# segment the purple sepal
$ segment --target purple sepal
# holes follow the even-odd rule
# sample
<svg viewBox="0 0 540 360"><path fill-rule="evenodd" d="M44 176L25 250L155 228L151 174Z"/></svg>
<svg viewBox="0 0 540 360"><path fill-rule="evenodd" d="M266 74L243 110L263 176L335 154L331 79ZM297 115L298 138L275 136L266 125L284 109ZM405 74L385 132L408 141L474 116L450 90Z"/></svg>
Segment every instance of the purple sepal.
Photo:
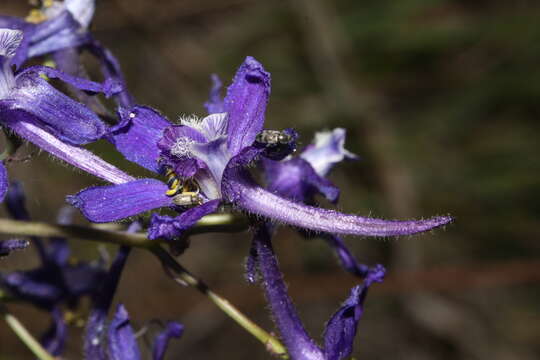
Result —
<svg viewBox="0 0 540 360"><path fill-rule="evenodd" d="M340 308L331 318L327 324L324 334L324 351L326 360L339 360L344 359L350 356L352 352L354 340L356 335L358 322L364 311L364 302L369 286L374 282L380 282L384 279L385 269L381 265L377 265L374 269L370 270L362 285L354 287L351 291L351 295Z"/></svg>
<svg viewBox="0 0 540 360"><path fill-rule="evenodd" d="M4 202L3 201L7 193L8 187L8 177L7 170L3 163L0 160L0 202Z"/></svg>
<svg viewBox="0 0 540 360"><path fill-rule="evenodd" d="M45 129L65 142L75 145L85 144L100 139L105 132L105 125L91 110L58 91L34 72L29 72L16 77L17 87L13 89L8 98L0 100L0 117L2 122L13 121L23 121L33 123Z"/></svg>
<svg viewBox="0 0 540 360"><path fill-rule="evenodd" d="M318 175L310 164L305 160L301 158L294 158L292 159L279 162L268 160L263 161L268 190L272 192L297 202L307 203L310 204L314 202L315 195L319 193L326 197L331 202L336 203L339 197L340 192L338 188L325 178Z"/></svg>
<svg viewBox="0 0 540 360"><path fill-rule="evenodd" d="M50 354L56 357L61 355L64 350L68 332L67 325L64 320L63 313L59 307L55 307L51 313L53 322L52 323L46 332L42 337L40 342L47 351Z"/></svg>
<svg viewBox="0 0 540 360"><path fill-rule="evenodd" d="M269 99L270 91L270 74L264 70L263 66L252 57L247 57L238 70L233 80L227 91L227 95L224 101L225 109L229 116L227 132L228 134L227 143L229 152L231 156L235 156L245 147L252 145L257 135L262 131L264 123L266 107Z"/></svg>
<svg viewBox="0 0 540 360"><path fill-rule="evenodd" d="M135 180L134 178L127 174L85 149L65 143L48 132L33 123L25 122L23 116L20 122L16 112L9 116L11 116L8 122L4 123L18 135L62 160L91 174L114 184L120 184Z"/></svg>
<svg viewBox="0 0 540 360"><path fill-rule="evenodd" d="M430 230L447 224L453 220L451 217L445 216L435 217L425 220L401 221L384 220L345 214L336 211L309 206L286 199L260 187L254 181L246 170L240 167L228 167L224 175L222 190L224 198L248 212L263 216L269 219L310 230L329 233L384 237L389 236L409 235Z"/></svg>
<svg viewBox="0 0 540 360"><path fill-rule="evenodd" d="M152 353L152 360L163 360L169 341L173 338L180 338L182 335L184 330L184 326L176 322L171 321L166 323L166 327L161 333L156 336L153 346Z"/></svg>
<svg viewBox="0 0 540 360"><path fill-rule="evenodd" d="M201 205L186 210L177 217L162 216L154 213L152 216L148 233L148 238L152 240L162 238L171 240L180 236L187 230L193 226L199 220L203 217L216 211L220 204L220 200L216 199L207 202Z"/></svg>
<svg viewBox="0 0 540 360"><path fill-rule="evenodd" d="M29 241L21 239L10 239L6 240L0 241L0 257L6 256L8 255L13 251L21 250L27 248L29 245Z"/></svg>
<svg viewBox="0 0 540 360"><path fill-rule="evenodd" d="M352 274L359 277L365 277L369 269L367 265L362 264L358 262L354 256L346 246L343 241L340 237L332 234L321 234L321 237L331 246L335 253L343 269Z"/></svg>
<svg viewBox="0 0 540 360"><path fill-rule="evenodd" d="M131 248L125 246L121 246L99 290L93 293L92 309L90 313L86 327L83 348L83 352L86 359L106 360L106 342L107 336L105 326L108 311L110 307L124 267L130 252ZM139 223L132 223L127 232L134 232L140 229Z"/></svg>
<svg viewBox="0 0 540 360"><path fill-rule="evenodd" d="M313 142L303 150L299 156L309 162L316 172L318 174L323 177L327 175L334 165L346 159L351 160L355 160L359 157L344 148L346 130L342 128L337 128L332 131L326 131L317 133Z"/></svg>
<svg viewBox="0 0 540 360"><path fill-rule="evenodd" d="M291 358L297 360L325 360L322 350L318 346L309 336L304 328L295 308L289 296L272 247L271 240L271 232L270 225L263 223L257 228L253 239L257 253L259 267L264 280L263 283L268 303L273 315L274 320L281 333L281 337L288 351Z"/></svg>
<svg viewBox="0 0 540 360"><path fill-rule="evenodd" d="M154 179L142 179L118 185L95 187L91 187L84 190L75 195L68 196L67 201L72 205L78 208L89 221L101 223L119 220L142 213L146 211L162 207L173 206L172 199L164 194L168 189L166 185L162 182Z"/></svg>
<svg viewBox="0 0 540 360"><path fill-rule="evenodd" d="M209 95L209 99L204 105L208 113L208 114L221 113L226 112L225 108L223 98L222 100L221 93L222 83L219 78L217 74L212 74L211 77L212 85L211 90Z"/></svg>
<svg viewBox="0 0 540 360"><path fill-rule="evenodd" d="M141 359L141 356L129 318L128 314L123 304L119 304L115 314L109 326L108 334L109 348L108 354L110 360L136 360Z"/></svg>
<svg viewBox="0 0 540 360"><path fill-rule="evenodd" d="M86 91L92 94L103 93L107 98L122 91L123 89L123 85L115 79L110 78L106 78L103 84L86 79L70 75L62 71L46 66L35 65L27 68L18 73L17 76L22 76L31 73L43 74L50 78L56 78L80 90Z"/></svg>
<svg viewBox="0 0 540 360"><path fill-rule="evenodd" d="M101 66L101 70L105 78L109 78L116 79L119 83L123 85L124 90L115 96L119 105L124 108L131 108L135 105L135 101L133 97L129 92L126 85L126 82L119 63L115 56L107 49L101 45L98 41L93 40L86 45L87 49L99 59Z"/></svg>
<svg viewBox="0 0 540 360"><path fill-rule="evenodd" d="M127 159L140 165L154 172L159 172L158 158L160 154L160 150L157 145L162 136L165 129L172 124L156 111L148 107L137 106L129 110L122 107L118 112L121 122L110 129L108 138L115 146Z"/></svg>
<svg viewBox="0 0 540 360"><path fill-rule="evenodd" d="M21 44L12 62L18 68L30 57L40 56L49 53L65 48L76 47L89 41L91 38L89 34L84 32L78 31L80 25L67 10L57 16L38 24L34 24L25 22L19 23L14 23L8 27L24 31L25 38Z"/></svg>

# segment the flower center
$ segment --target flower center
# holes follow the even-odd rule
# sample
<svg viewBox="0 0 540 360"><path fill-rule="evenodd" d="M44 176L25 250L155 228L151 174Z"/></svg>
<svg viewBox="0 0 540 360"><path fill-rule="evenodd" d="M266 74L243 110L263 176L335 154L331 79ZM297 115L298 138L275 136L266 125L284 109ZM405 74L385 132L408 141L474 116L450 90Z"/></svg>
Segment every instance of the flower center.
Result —
<svg viewBox="0 0 540 360"><path fill-rule="evenodd" d="M173 146L172 146L170 151L172 155L182 158L191 157L192 155L192 151L191 151L194 141L186 137L181 137L176 140L176 141Z"/></svg>

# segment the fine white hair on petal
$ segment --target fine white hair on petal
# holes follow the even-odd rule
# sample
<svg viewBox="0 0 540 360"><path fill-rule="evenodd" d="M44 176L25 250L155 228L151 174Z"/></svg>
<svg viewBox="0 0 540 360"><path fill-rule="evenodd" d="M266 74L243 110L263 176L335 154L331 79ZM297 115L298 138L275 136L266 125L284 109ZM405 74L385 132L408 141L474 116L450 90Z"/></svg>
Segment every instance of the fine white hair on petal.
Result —
<svg viewBox="0 0 540 360"><path fill-rule="evenodd" d="M227 113L216 113L207 116L201 119L194 115L182 116L180 117L180 121L181 125L187 126L194 129L198 131L209 141L215 140L221 136L225 136L227 129Z"/></svg>
<svg viewBox="0 0 540 360"><path fill-rule="evenodd" d="M337 128L332 131L317 132L315 136L314 142L305 149L300 156L305 160L309 162L315 170L320 176L326 176L332 167L337 163L345 159L355 159L358 157L344 148L346 130L342 128Z"/></svg>
<svg viewBox="0 0 540 360"><path fill-rule="evenodd" d="M67 9L79 23L83 28L88 28L92 20L95 10L95 0L65 0L64 4Z"/></svg>
<svg viewBox="0 0 540 360"><path fill-rule="evenodd" d="M172 155L182 158L191 157L192 155L192 150L191 148L194 141L186 137L181 137L177 139L175 143L172 147L170 151Z"/></svg>
<svg viewBox="0 0 540 360"><path fill-rule="evenodd" d="M5 29L0 29L0 56L6 57L10 58L14 56L20 44L23 39L23 32L19 30Z"/></svg>

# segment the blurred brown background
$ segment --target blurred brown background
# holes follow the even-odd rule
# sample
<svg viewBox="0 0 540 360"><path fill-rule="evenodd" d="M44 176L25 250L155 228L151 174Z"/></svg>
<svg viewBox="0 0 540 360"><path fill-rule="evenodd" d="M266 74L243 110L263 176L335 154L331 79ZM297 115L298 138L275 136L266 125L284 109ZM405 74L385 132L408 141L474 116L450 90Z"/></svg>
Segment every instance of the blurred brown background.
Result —
<svg viewBox="0 0 540 360"><path fill-rule="evenodd" d="M246 55L255 56L272 73L272 93L266 124L268 128L294 127L302 134L301 143L307 145L315 131L341 126L348 129L347 148L363 157L359 162L341 164L331 176L342 189L341 210L387 218L417 218L449 213L457 218L456 224L430 234L393 240L349 238L347 242L359 258L368 264L383 263L389 270L386 282L371 289L353 353L357 359L536 359L540 354L540 268L538 218L540 210L539 107L540 91L540 3L533 1L369 0L295 0L283 1L229 0L103 0L98 2L93 31L120 59L130 88L140 103L160 109L172 120L182 114L202 114L213 71L227 83ZM180 320L187 328L182 339L172 343L167 359L269 359L263 347L195 291L172 284L151 255L135 250L126 268L116 300L125 303L137 328L156 318ZM342 271L323 241L306 241L284 227L274 241L290 291L311 334L318 339L325 322L357 281ZM243 281L243 261L248 251L250 234L198 236L180 261L267 329L273 329L260 288ZM56 162L43 152L28 163L12 164L9 177L24 181L34 219L51 222L64 197L99 181ZM0 359L32 359L30 352L0 323ZM36 335L47 327L48 316L26 305L13 305L12 309ZM34 251L28 250L0 262L1 269L29 268L35 264ZM98 144L94 150L131 173L145 174L113 154L110 145ZM1 0L0 13L24 16L28 9L24 0ZM81 330L72 329L67 359L81 359ZM97 245L71 241L79 258L96 258Z"/></svg>

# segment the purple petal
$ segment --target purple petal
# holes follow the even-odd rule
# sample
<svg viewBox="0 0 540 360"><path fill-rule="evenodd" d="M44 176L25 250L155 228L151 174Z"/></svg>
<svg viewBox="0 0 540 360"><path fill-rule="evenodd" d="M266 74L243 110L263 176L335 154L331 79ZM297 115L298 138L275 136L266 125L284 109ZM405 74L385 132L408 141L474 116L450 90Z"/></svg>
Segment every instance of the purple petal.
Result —
<svg viewBox="0 0 540 360"><path fill-rule="evenodd" d="M131 250L129 247L122 246L119 249L115 259L100 289L94 293L92 309L85 329L86 333L84 339L83 351L86 359L104 360L109 358L105 356L105 344L106 340L105 323L109 309L112 303L114 295L120 279L121 274ZM133 223L127 231L132 232L138 230L138 223Z"/></svg>
<svg viewBox="0 0 540 360"><path fill-rule="evenodd" d="M108 77L103 84L82 78L73 76L53 68L45 66L36 65L25 69L18 74L17 77L32 73L43 74L50 78L57 78L66 83L80 90L87 91L94 94L101 93L105 94L107 98L123 90L122 84Z"/></svg>
<svg viewBox="0 0 540 360"><path fill-rule="evenodd" d="M8 190L8 179L7 170L3 163L0 160L0 202L3 202Z"/></svg>
<svg viewBox="0 0 540 360"><path fill-rule="evenodd" d="M17 239L10 239L6 240L0 241L0 257L6 256L10 254L10 252L24 249L29 246L29 242L27 240Z"/></svg>
<svg viewBox="0 0 540 360"><path fill-rule="evenodd" d="M83 214L89 221L96 222L109 222L119 220L142 213L149 210L162 207L173 206L172 198L165 195L168 188L163 182L153 179L142 179L123 184L98 187L91 187L84 190L75 195L68 197L68 202L72 205L80 209Z"/></svg>
<svg viewBox="0 0 540 360"><path fill-rule="evenodd" d="M336 211L319 208L297 203L274 194L258 186L244 169L237 167L230 167L225 172L222 189L225 199L252 213L256 214L291 225L311 230L330 233L380 237L389 236L408 235L426 231L442 226L451 222L452 218L447 216L435 217L426 220L404 221L396 221L376 219L345 214Z"/></svg>
<svg viewBox="0 0 540 360"><path fill-rule="evenodd" d="M310 145L304 150L300 156L304 159L309 162L318 174L323 177L326 176L334 165L346 159L357 159L356 155L346 150L344 147L346 133L345 129L337 128L332 131L320 132L315 135L314 143Z"/></svg>
<svg viewBox="0 0 540 360"><path fill-rule="evenodd" d="M17 54L16 64L18 68L26 59L26 57L34 57L54 52L61 49L79 46L90 41L91 37L86 31L79 31L81 26L69 11L64 11L50 19L35 25L34 27L29 28L29 31L25 31L25 36L30 37L30 44L27 54Z"/></svg>
<svg viewBox="0 0 540 360"><path fill-rule="evenodd" d="M172 239L179 237L187 230L196 224L196 222L203 217L216 211L220 204L220 200L216 199L217 200L212 200L200 205L187 210L178 216L173 218L168 216L161 216L154 213L152 216L148 233L148 238L152 240L159 238Z"/></svg>
<svg viewBox="0 0 540 360"><path fill-rule="evenodd" d="M154 342L152 353L152 360L163 360L168 344L172 337L176 338L180 338L184 330L184 326L179 323L171 321L167 323L166 327L156 338Z"/></svg>
<svg viewBox="0 0 540 360"><path fill-rule="evenodd" d="M9 99L0 100L0 116L3 122L8 121L14 121L10 118L16 117L16 113L24 112L22 117L26 120L44 128L65 142L76 145L83 144L97 140L105 134L105 126L99 118L90 109L66 96L54 88L36 73L31 72L20 75L16 79L17 87L12 90Z"/></svg>
<svg viewBox="0 0 540 360"><path fill-rule="evenodd" d="M55 137L51 134L32 123L25 121L27 114L20 112L10 114L10 120L4 124L11 128L15 133L62 160L91 174L114 184L119 184L129 182L135 179L85 149L67 144Z"/></svg>
<svg viewBox="0 0 540 360"><path fill-rule="evenodd" d="M131 326L127 312L123 304L119 304L108 331L109 351L108 353L111 360L137 360L142 358L136 341L132 326Z"/></svg>
<svg viewBox="0 0 540 360"><path fill-rule="evenodd" d="M299 158L292 158L294 159L279 162L268 160L263 161L268 190L279 195L297 202L310 203L314 203L314 197L317 193L321 193L330 201L337 202L340 193L338 188L325 178L318 175L312 167L306 160Z"/></svg>
<svg viewBox="0 0 540 360"><path fill-rule="evenodd" d="M295 308L290 299L271 244L269 224L262 224L257 229L253 239L259 261L259 267L264 280L264 288L269 305L275 322L280 331L282 340L285 344L292 359L299 360L323 360L324 358L321 350L309 336L303 326L299 318Z"/></svg>
<svg viewBox="0 0 540 360"><path fill-rule="evenodd" d="M164 130L172 124L156 111L148 107L136 106L130 110L124 109L119 110L119 114L121 121L118 125L112 128L109 137L110 140L116 147L127 159L155 172L159 172L158 158L160 154L160 150L157 145L158 141L162 138Z"/></svg>
<svg viewBox="0 0 540 360"><path fill-rule="evenodd" d="M228 125L228 148L231 156L236 155L244 148L251 145L254 141L258 133L262 131L264 123L266 107L269 99L270 91L270 74L266 72L261 64L251 57L247 57L236 73L232 84L228 87L227 95L224 101L226 110L229 116Z"/></svg>
<svg viewBox="0 0 540 360"><path fill-rule="evenodd" d="M211 77L212 83L212 87L210 93L209 99L204 105L208 113L208 114L221 113L226 112L224 102L221 96L221 91L222 83L219 78L217 74L212 74Z"/></svg>
<svg viewBox="0 0 540 360"><path fill-rule="evenodd" d="M385 270L380 264L370 272L362 285L354 287L351 291L351 295L334 315L332 316L327 325L324 334L324 344L325 360L340 360L348 357L351 355L358 322L364 311L363 305L366 297L369 286L374 282L381 282L384 276Z"/></svg>
<svg viewBox="0 0 540 360"><path fill-rule="evenodd" d="M53 322L40 341L43 346L47 351L50 354L56 357L61 355L63 353L65 345L67 338L67 333L68 331L67 326L64 320L63 313L59 307L55 307L51 313Z"/></svg>

